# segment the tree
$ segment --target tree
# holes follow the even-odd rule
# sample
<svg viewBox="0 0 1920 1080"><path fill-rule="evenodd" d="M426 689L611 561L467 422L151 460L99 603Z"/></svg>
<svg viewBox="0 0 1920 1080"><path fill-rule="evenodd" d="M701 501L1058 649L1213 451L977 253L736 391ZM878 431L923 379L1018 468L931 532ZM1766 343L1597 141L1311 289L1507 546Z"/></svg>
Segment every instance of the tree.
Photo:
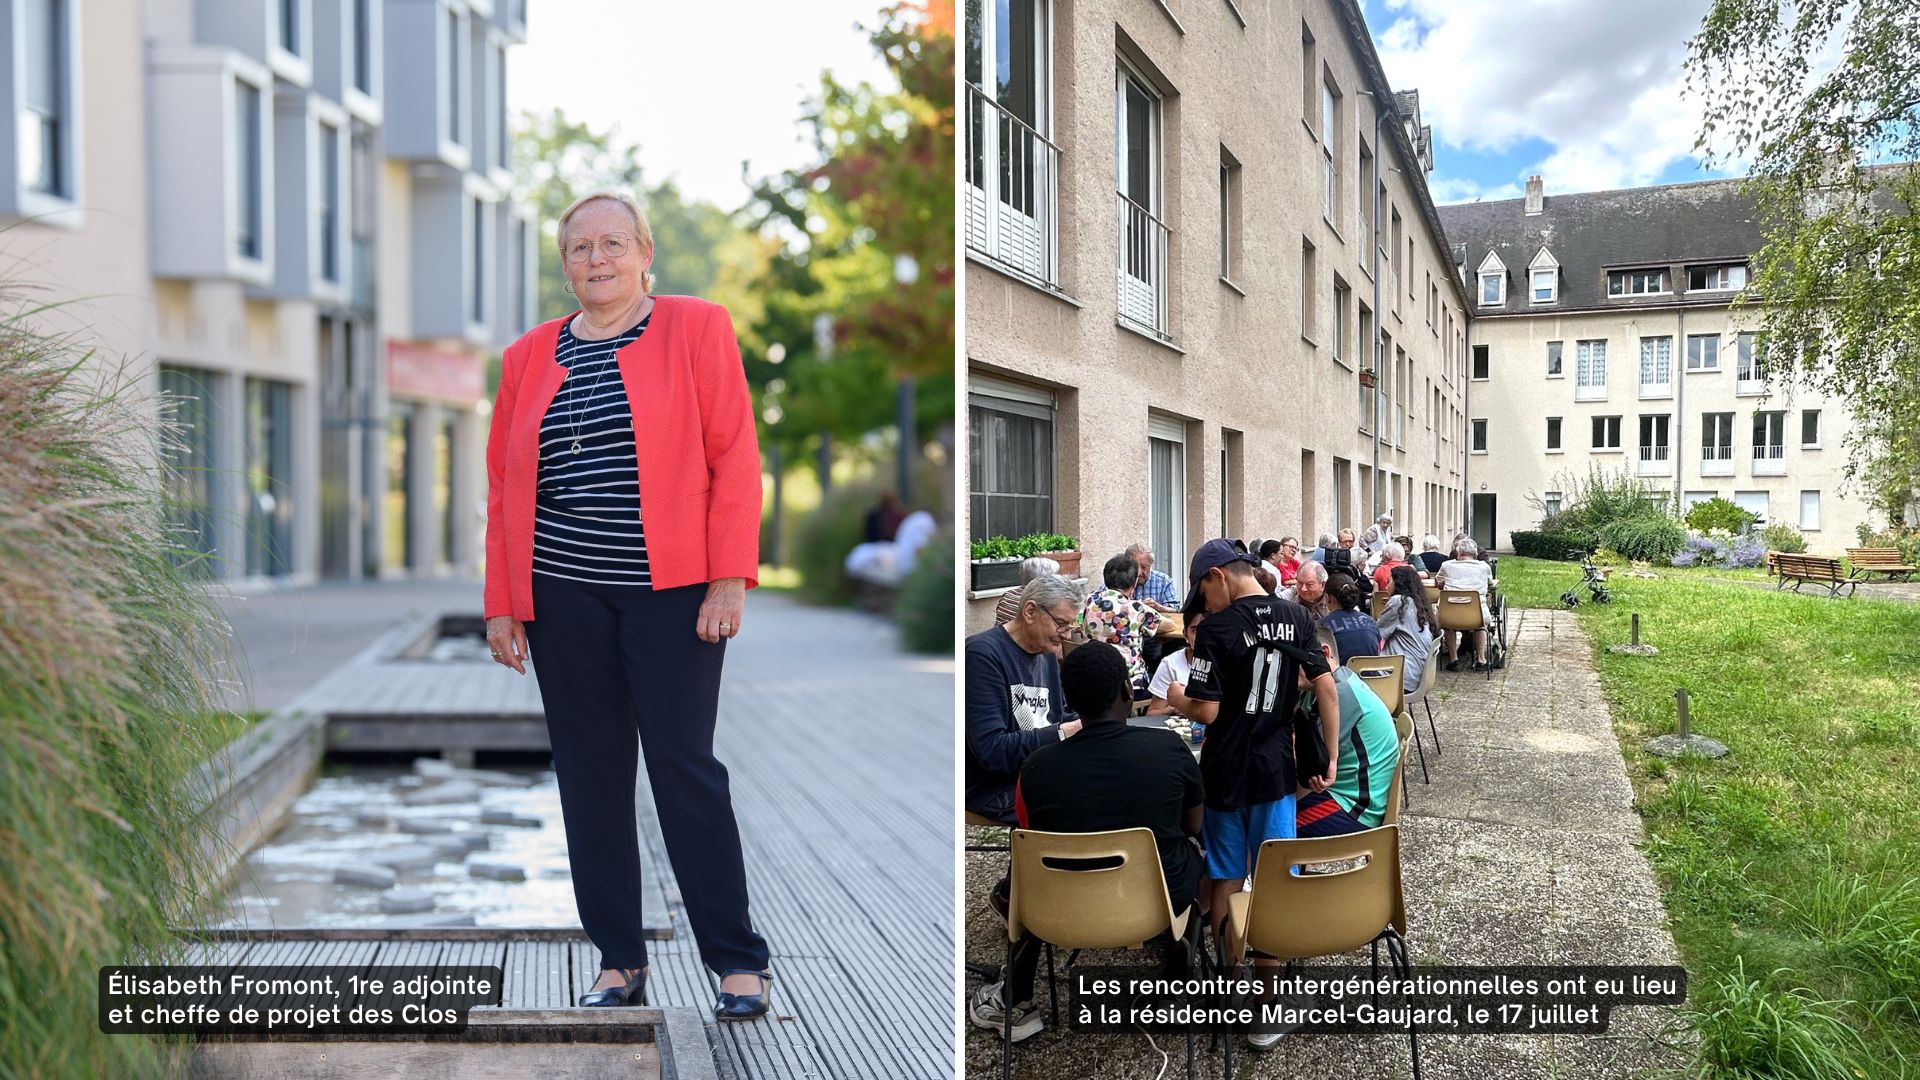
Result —
<svg viewBox="0 0 1920 1080"><path fill-rule="evenodd" d="M1846 401L1859 422L1849 438L1847 479L1895 523L1909 513L1920 487L1920 207L1920 11L1910 0L1803 0L1791 5L1755 0L1716 0L1691 43L1689 86L1707 104L1698 144L1712 164L1751 161L1745 188L1754 200L1764 245L1754 258L1752 289L1736 303L1759 305L1762 348L1774 369Z"/></svg>

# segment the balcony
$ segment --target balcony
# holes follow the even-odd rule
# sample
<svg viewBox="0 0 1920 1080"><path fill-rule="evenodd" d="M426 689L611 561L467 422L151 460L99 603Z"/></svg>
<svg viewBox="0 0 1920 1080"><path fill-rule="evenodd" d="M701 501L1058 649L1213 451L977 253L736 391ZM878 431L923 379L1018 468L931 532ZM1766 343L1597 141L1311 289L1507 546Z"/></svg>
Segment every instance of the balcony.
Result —
<svg viewBox="0 0 1920 1080"><path fill-rule="evenodd" d="M1709 445L1703 447L1699 470L1701 477L1729 477L1734 475L1733 450L1732 445Z"/></svg>
<svg viewBox="0 0 1920 1080"><path fill-rule="evenodd" d="M1023 121L988 99L977 87L967 85L968 174L966 188L966 240L968 248L988 260L1057 291L1059 149Z"/></svg>
<svg viewBox="0 0 1920 1080"><path fill-rule="evenodd" d="M1654 399L1667 399L1673 396L1672 382L1643 382L1639 384L1639 399L1643 400Z"/></svg>
<svg viewBox="0 0 1920 1080"><path fill-rule="evenodd" d="M381 122L381 97L384 0L312 0L314 23L313 89L317 94L343 105L354 118L377 127ZM363 14L367 24L357 22Z"/></svg>
<svg viewBox="0 0 1920 1080"><path fill-rule="evenodd" d="M409 272L413 339L461 339L479 348L493 344L497 328L489 321L498 305L493 272L500 263L496 256L494 221L486 183L464 172L414 177L410 203L412 234Z"/></svg>
<svg viewBox="0 0 1920 1080"><path fill-rule="evenodd" d="M1784 456L1785 448L1783 444L1769 445L1754 445L1752 461L1752 476L1784 476L1786 472Z"/></svg>
<svg viewBox="0 0 1920 1080"><path fill-rule="evenodd" d="M473 108L472 52L468 19L462 9L439 0L385 0L383 116L388 157L417 162L436 162L453 169L467 170L472 159L470 131Z"/></svg>
<svg viewBox="0 0 1920 1080"><path fill-rule="evenodd" d="M1666 445L1639 446L1636 476L1672 476L1672 465L1670 457L1670 447Z"/></svg>
<svg viewBox="0 0 1920 1080"><path fill-rule="evenodd" d="M1736 381L1736 396L1746 397L1765 396L1769 393L1767 380L1763 372L1756 370L1742 371Z"/></svg>
<svg viewBox="0 0 1920 1080"><path fill-rule="evenodd" d="M272 279L262 293L281 299L309 299L328 304L346 304L351 295L347 185L350 165L346 112L341 107L307 91L283 88L274 99L275 244Z"/></svg>
<svg viewBox="0 0 1920 1080"><path fill-rule="evenodd" d="M1148 209L1117 193L1117 213L1119 260L1118 273L1118 310L1120 319L1160 339L1170 341L1167 278L1170 228Z"/></svg>
<svg viewBox="0 0 1920 1080"><path fill-rule="evenodd" d="M1602 402L1607 400L1607 386L1603 383L1596 385L1586 385L1576 384L1574 391L1574 401L1579 402Z"/></svg>
<svg viewBox="0 0 1920 1080"><path fill-rule="evenodd" d="M501 31L515 44L524 44L527 40L526 13L526 0L493 0L492 22L495 27Z"/></svg>
<svg viewBox="0 0 1920 1080"><path fill-rule="evenodd" d="M151 218L151 264L157 277L232 280L264 288L272 278L275 254L275 118L273 73L265 66L227 47L155 46L148 52L149 115L155 119L148 151L152 167L148 178L151 205L165 209Z"/></svg>
<svg viewBox="0 0 1920 1080"><path fill-rule="evenodd" d="M304 89L313 82L313 0L293 0L293 26L283 29L280 24L281 0L198 0L193 4L194 40L201 44L231 47L248 59L269 69L274 77Z"/></svg>

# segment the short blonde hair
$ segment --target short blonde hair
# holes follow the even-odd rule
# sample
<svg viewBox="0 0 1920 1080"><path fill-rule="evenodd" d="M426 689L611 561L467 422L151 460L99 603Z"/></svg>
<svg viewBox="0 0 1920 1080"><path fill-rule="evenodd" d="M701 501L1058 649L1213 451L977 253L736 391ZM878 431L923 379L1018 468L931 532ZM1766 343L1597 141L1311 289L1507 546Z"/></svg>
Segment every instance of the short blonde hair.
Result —
<svg viewBox="0 0 1920 1080"><path fill-rule="evenodd" d="M637 240L644 251L652 253L653 239L650 226L643 210L635 198L628 193L609 189L591 192L578 198L559 215L555 241L561 253L564 267L568 225L571 219L584 205L601 200L613 201L625 208L634 220ZM650 269L642 272L642 285L645 292L651 294L655 286L655 279Z"/></svg>

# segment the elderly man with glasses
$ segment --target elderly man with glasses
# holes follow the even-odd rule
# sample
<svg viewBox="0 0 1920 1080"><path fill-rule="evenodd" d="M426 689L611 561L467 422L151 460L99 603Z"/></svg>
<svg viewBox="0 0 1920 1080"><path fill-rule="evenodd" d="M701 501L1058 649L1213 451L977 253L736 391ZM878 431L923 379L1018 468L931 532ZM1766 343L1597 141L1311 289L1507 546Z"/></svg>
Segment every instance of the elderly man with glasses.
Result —
<svg viewBox="0 0 1920 1080"><path fill-rule="evenodd" d="M1178 613L1180 601L1174 583L1168 574L1153 569L1154 553L1150 547L1137 542L1126 549L1125 554L1133 558L1140 567L1139 582L1133 595L1159 614Z"/></svg>
<svg viewBox="0 0 1920 1080"><path fill-rule="evenodd" d="M1014 617L965 639L966 811L1011 825L1016 822L1013 789L1020 767L1036 748L1074 735L1080 728L1079 720L1066 720L1058 657L1064 640L1078 622L1083 601L1078 585L1060 575L1042 575L1025 585Z"/></svg>

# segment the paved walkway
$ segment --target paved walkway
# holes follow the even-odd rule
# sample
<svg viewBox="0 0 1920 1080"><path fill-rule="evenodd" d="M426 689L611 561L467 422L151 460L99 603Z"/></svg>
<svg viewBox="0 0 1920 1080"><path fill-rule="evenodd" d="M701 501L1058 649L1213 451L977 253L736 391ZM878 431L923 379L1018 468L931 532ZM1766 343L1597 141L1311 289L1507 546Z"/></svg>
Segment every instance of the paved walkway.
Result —
<svg viewBox="0 0 1920 1080"><path fill-rule="evenodd" d="M1407 765L1410 803L1401 820L1410 950L1414 964L1666 964L1678 962L1657 885L1639 847L1644 837L1586 640L1569 611L1515 611L1513 659L1491 680L1471 672L1440 673L1434 705L1445 754L1427 748L1433 783L1422 784L1417 753ZM1668 1010L1640 1006L1614 1010L1611 1034L1602 1037L1422 1036L1423 1075L1438 1080L1617 1078L1684 1061ZM1240 1077L1339 1076L1350 1080L1410 1076L1406 1037L1317 1036L1286 1039L1274 1051L1258 1056L1235 1050ZM1047 1031L1018 1045L1017 1075L1032 1077L1154 1077L1163 1061L1142 1036L1078 1036ZM967 867L967 959L996 964L1004 958L1004 940L985 906L985 891L1004 870L1004 856L973 853ZM995 1076L999 1067L998 1037L971 1027L965 1044L969 1076ZM1173 1037L1170 1077L1182 1068L1183 1041ZM1205 1055L1200 1069L1219 1075L1219 1055Z"/></svg>

